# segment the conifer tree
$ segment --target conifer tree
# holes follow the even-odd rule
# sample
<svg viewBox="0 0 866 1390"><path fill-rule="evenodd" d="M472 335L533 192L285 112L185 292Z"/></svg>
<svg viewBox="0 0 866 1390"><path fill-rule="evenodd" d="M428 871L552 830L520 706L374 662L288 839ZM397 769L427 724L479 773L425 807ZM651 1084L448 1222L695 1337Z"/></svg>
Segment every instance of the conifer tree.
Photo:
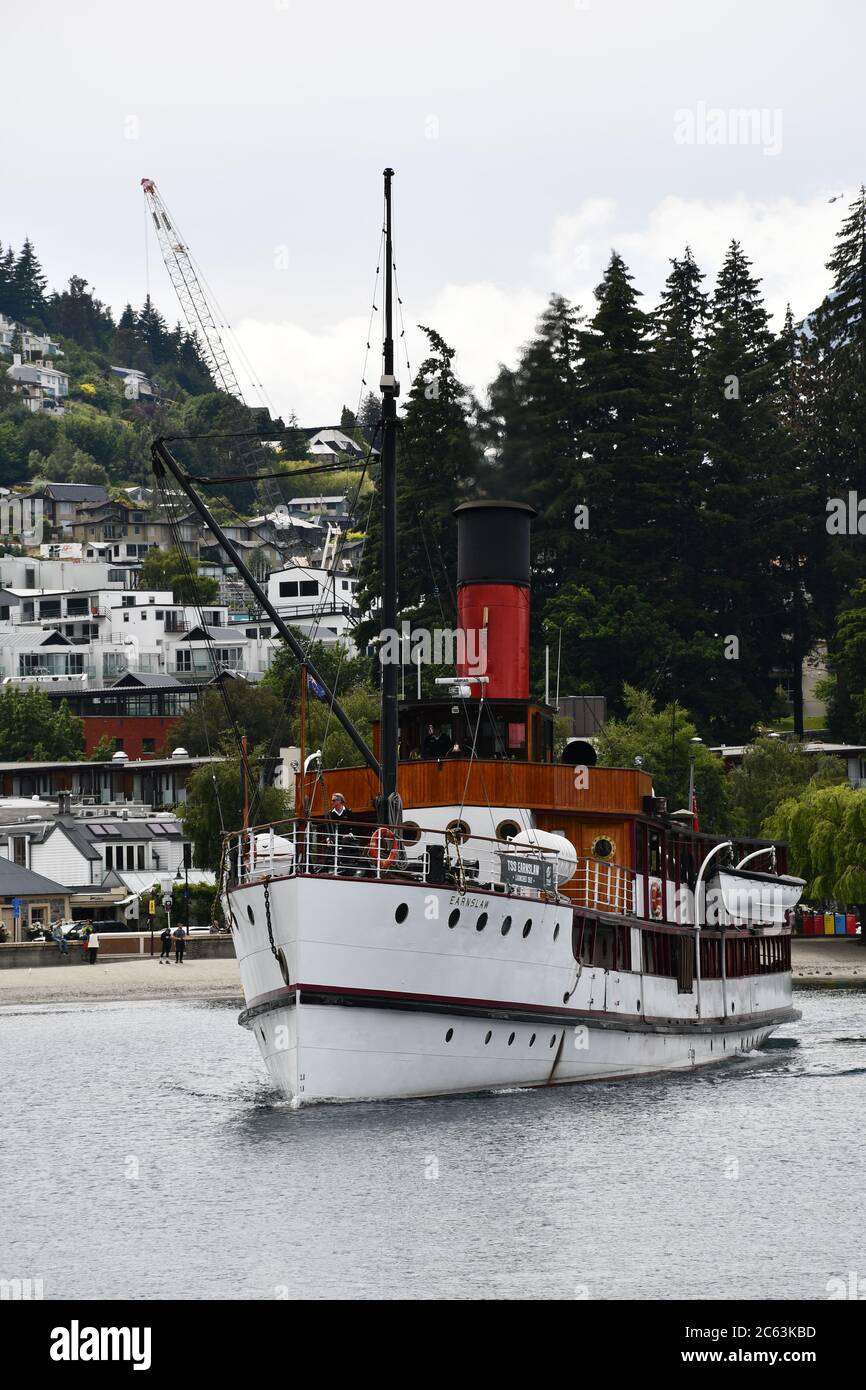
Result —
<svg viewBox="0 0 866 1390"><path fill-rule="evenodd" d="M12 284L17 316L25 320L34 319L41 320L46 308L45 295L46 280L29 237L26 238L12 270Z"/></svg>
<svg viewBox="0 0 866 1390"><path fill-rule="evenodd" d="M701 367L701 399L704 457L701 501L695 537L702 559L702 600L706 610L707 631L717 635L721 662L714 711L715 728L746 737L754 722L771 711L777 678L773 671L786 666L785 622L788 617L787 596L779 559L790 550L783 499L790 482L790 460L781 422L784 345L771 333L759 286L740 244L732 241L718 277L712 302L710 328Z"/></svg>
<svg viewBox="0 0 866 1390"><path fill-rule="evenodd" d="M137 321L135 312L129 302L124 308L118 321L112 350L116 364L120 366L134 366L138 348L137 335Z"/></svg>
<svg viewBox="0 0 866 1390"><path fill-rule="evenodd" d="M14 254L11 247L4 253L0 242L0 312L10 318L14 318L14 297L12 277L14 266Z"/></svg>
<svg viewBox="0 0 866 1390"><path fill-rule="evenodd" d="M399 428L397 445L398 505L399 602L401 613L411 613L416 620L427 626L452 626L455 621L456 528L452 512L476 473L477 453L473 439L468 391L455 375L452 364L455 352L434 329L421 325L431 348L413 383ZM359 597L364 610L381 594L381 491L377 484L370 507ZM359 636L368 642L376 628L372 618Z"/></svg>
<svg viewBox="0 0 866 1390"><path fill-rule="evenodd" d="M581 458L582 411L579 392L581 376L580 312L567 299L553 294L537 324L535 336L523 349L516 369L502 366L489 391L489 404L482 417L482 437L493 460L485 476L486 487L499 498L527 502L539 513L532 527L534 586L534 614L538 614L576 560L575 507L586 502L586 480Z"/></svg>
<svg viewBox="0 0 866 1390"><path fill-rule="evenodd" d="M613 251L602 281L595 291L597 309L584 336L584 377L587 421L583 436L584 466L589 517L585 557L594 575L615 583L627 583L637 574L648 584L655 573L664 573L668 566L669 543L660 531L659 507L666 502L658 482L658 447L657 396L653 361L649 346L650 321L638 305L639 294L621 256Z"/></svg>
<svg viewBox="0 0 866 1390"><path fill-rule="evenodd" d="M381 400L372 392L368 392L364 397L358 413L358 424L368 442L373 442L381 420Z"/></svg>
<svg viewBox="0 0 866 1390"><path fill-rule="evenodd" d="M157 367L162 363L170 361L173 355L171 340L164 318L154 306L149 293L136 321L135 329L136 339L140 350L144 355L150 367Z"/></svg>

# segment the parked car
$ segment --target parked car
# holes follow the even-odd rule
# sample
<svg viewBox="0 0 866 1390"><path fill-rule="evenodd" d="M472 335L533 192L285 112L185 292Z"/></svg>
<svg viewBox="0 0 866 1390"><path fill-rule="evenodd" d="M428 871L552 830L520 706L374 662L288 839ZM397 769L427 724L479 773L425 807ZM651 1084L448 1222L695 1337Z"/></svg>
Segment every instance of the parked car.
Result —
<svg viewBox="0 0 866 1390"><path fill-rule="evenodd" d="M90 923L82 920L69 923L61 923L61 929L66 940L82 940L86 929L90 927Z"/></svg>
<svg viewBox="0 0 866 1390"><path fill-rule="evenodd" d="M133 920L106 919L104 920L96 920L87 924L93 931L109 933L132 931L139 931L139 925L137 921Z"/></svg>

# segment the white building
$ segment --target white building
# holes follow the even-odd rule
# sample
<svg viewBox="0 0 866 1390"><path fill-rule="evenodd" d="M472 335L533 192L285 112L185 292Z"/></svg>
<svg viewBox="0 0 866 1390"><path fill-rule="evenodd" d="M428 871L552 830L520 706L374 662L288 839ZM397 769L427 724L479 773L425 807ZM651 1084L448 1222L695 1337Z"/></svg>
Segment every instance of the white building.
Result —
<svg viewBox="0 0 866 1390"><path fill-rule="evenodd" d="M22 396L31 411L57 408L68 395L69 377L49 362L39 359L23 363L21 353L14 353L12 365L5 370L18 394Z"/></svg>
<svg viewBox="0 0 866 1390"><path fill-rule="evenodd" d="M282 617L293 626L321 641L332 643L341 641L354 653L351 632L358 618L355 594L357 580L349 574L296 564L271 574L268 583L268 597Z"/></svg>
<svg viewBox="0 0 866 1390"><path fill-rule="evenodd" d="M186 837L182 823L172 811L156 811L144 803L96 806L73 800L70 792L60 792L56 799L0 797L0 858L71 890L71 913L100 911L123 919L128 908L135 916L138 896L156 889L161 895L183 876L192 882L213 880L213 874L194 867L191 843Z"/></svg>
<svg viewBox="0 0 866 1390"><path fill-rule="evenodd" d="M231 624L227 607L216 605L202 607L174 603L172 592L116 589L33 590L11 587L0 589L0 679L14 683L37 684L72 679L108 685L126 672L200 679L226 670L255 681L268 669L279 643L268 623Z"/></svg>

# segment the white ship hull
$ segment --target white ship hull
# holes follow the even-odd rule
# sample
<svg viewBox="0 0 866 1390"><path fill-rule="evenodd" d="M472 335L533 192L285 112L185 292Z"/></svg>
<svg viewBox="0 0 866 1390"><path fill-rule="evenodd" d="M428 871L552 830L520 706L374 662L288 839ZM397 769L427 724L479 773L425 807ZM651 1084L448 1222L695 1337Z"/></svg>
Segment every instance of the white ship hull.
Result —
<svg viewBox="0 0 866 1390"><path fill-rule="evenodd" d="M697 980L691 992L679 993L676 979L629 971L579 966L572 952L572 905L489 892L461 893L452 887L288 874L266 883L252 879L229 891L230 916L247 1006L240 1020L253 1032L274 1085L293 1103L387 1099L631 1077L717 1064L759 1046L780 1023L793 1019L790 972L726 980ZM631 958L641 960L638 939Z"/></svg>

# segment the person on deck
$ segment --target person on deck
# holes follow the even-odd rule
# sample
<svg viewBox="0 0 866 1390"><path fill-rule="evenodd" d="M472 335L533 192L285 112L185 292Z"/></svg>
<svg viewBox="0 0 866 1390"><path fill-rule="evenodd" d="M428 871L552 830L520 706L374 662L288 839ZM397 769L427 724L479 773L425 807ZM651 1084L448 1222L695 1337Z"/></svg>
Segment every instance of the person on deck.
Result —
<svg viewBox="0 0 866 1390"><path fill-rule="evenodd" d="M361 851L354 833L355 825L353 815L347 805L343 794L336 792L331 796L331 807L328 818L330 824L328 836L328 843L332 851L336 842L339 856L346 868L355 871L361 861Z"/></svg>
<svg viewBox="0 0 866 1390"><path fill-rule="evenodd" d="M186 933L183 926L179 925L174 931L175 949L175 964L182 964L184 956L185 947Z"/></svg>
<svg viewBox="0 0 866 1390"><path fill-rule="evenodd" d="M162 932L160 937L161 947L159 962L162 963L163 959L170 964L172 933L170 926L166 925Z"/></svg>
<svg viewBox="0 0 866 1390"><path fill-rule="evenodd" d="M96 962L100 945L97 931L94 927L87 939L88 958L90 965Z"/></svg>

